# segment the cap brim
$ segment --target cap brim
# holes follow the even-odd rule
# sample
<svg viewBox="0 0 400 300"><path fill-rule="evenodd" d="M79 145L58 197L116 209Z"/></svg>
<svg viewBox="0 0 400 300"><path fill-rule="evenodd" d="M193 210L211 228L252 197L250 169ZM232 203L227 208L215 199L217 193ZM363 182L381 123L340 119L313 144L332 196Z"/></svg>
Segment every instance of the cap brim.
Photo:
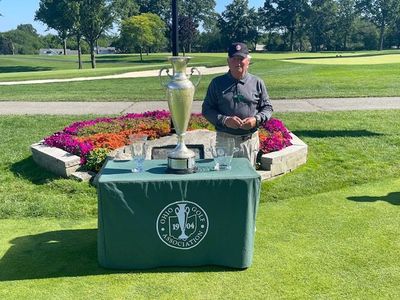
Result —
<svg viewBox="0 0 400 300"><path fill-rule="evenodd" d="M242 53L234 53L228 57L233 57L238 56L243 58L247 58L248 56L248 54Z"/></svg>

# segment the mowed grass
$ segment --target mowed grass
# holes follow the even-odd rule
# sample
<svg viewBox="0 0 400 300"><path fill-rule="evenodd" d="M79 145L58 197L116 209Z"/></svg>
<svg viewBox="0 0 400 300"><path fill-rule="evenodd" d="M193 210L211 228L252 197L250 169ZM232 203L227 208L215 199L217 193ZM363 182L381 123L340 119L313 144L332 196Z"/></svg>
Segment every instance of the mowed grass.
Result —
<svg viewBox="0 0 400 300"><path fill-rule="evenodd" d="M78 71L78 61L76 56L50 56L28 55L4 55L0 57L0 82L47 79L60 79L82 77L90 77L119 74L129 72L148 70L157 70L165 66L171 66L167 59L170 55L166 53L159 54L143 55L143 61L140 61L140 56L136 54L100 55L96 56L96 69L91 68L90 56L86 55L82 55L83 69ZM215 66L224 64L224 58L216 56L209 56L202 59L197 59L195 63L190 63L194 65Z"/></svg>
<svg viewBox="0 0 400 300"><path fill-rule="evenodd" d="M164 268L145 271L116 271L100 268L97 263L96 250L96 220L97 210L95 189L87 184L58 178L37 167L31 159L28 147L32 143L82 117L40 116L6 116L0 118L2 142L0 146L0 286L0 299L32 298L39 299L55 298L60 299L128 299L169 298L186 299L223 298L227 299L282 298L398 298L400 294L398 283L400 276L399 250L400 238L398 234L400 195L400 168L399 137L400 122L396 111L365 112L301 113L276 114L295 133L309 145L308 163L288 175L263 183L257 222L254 262L248 270L239 271L222 267Z"/></svg>
<svg viewBox="0 0 400 300"><path fill-rule="evenodd" d="M373 56L361 56L355 57L338 55L337 57L329 58L331 57L319 58L305 59L301 58L284 60L284 61L305 64L320 64L343 65L356 65L391 64L396 64L400 63L400 54L390 54L382 56L377 55Z"/></svg>
<svg viewBox="0 0 400 300"><path fill-rule="evenodd" d="M276 203L263 203L259 207L253 264L249 269L242 271L222 267L166 268L136 271L123 271L107 270L98 266L96 256L96 219L69 220L42 219L0 220L2 230L0 234L0 295L3 299L25 298L28 294L33 299L61 299L207 299L303 299L308 298L395 299L400 296L398 282L400 278L398 223L400 219L398 212L400 200L394 203L389 200L393 191L398 191L400 179L381 181L308 197L300 196Z"/></svg>
<svg viewBox="0 0 400 300"><path fill-rule="evenodd" d="M261 202L276 202L298 195L309 196L388 178L397 177L400 173L400 144L398 111L388 111L336 112L275 114L275 116L283 120L289 129L309 145L308 163L294 172L263 184ZM0 130L2 138L0 157L0 218L37 217L65 217L69 218L92 217L97 215L95 189L86 184L56 177L38 167L31 158L29 145L52 133L60 130L72 122L84 119L83 117L63 116L2 116L0 120Z"/></svg>
<svg viewBox="0 0 400 300"><path fill-rule="evenodd" d="M400 297L399 281L400 277L400 237L398 233L400 196L400 123L397 111L365 111L361 112L335 112L274 114L279 118L309 146L308 163L289 174L262 184L261 201L258 211L254 261L249 269L241 271L221 267L165 268L141 271L117 271L100 268L97 263L96 250L97 205L95 188L87 184L59 178L37 167L30 156L29 145L75 121L96 116L0 116L0 280L0 299L89 299L172 299L301 299L305 298L396 299ZM287 56L278 53L275 60L263 60L263 54L254 54L252 69L281 88L283 95L296 94L296 86L301 93L316 95L322 90L314 87L312 82L341 91L342 85L329 86L322 77L332 73L328 80L340 77L335 65L296 64L291 62L282 62ZM163 89L150 93L145 90L158 83L153 80L129 79L112 81L98 81L99 85L65 85L58 95L57 91L63 85L39 85L37 89L26 89L25 93L33 93L24 100L41 101L52 98L56 94L59 100L71 100L69 93L75 100L92 101L96 97L105 100L129 100L137 94L164 95ZM391 82L393 91L398 91L393 78L397 64L347 66L340 74L352 84L361 79L373 87L363 87L371 91L376 87L380 97L385 91L385 80ZM206 75L196 96L200 100L211 77ZM301 86L307 81L303 78L293 85L293 77L303 77L304 66L311 86ZM379 75L375 87L371 74ZM214 55L219 60L225 61L225 55ZM8 99L14 94L10 90L3 100ZM356 94L362 90L361 86L353 90ZM123 88L127 85L132 85L128 91ZM290 81L292 86L284 88Z"/></svg>
<svg viewBox="0 0 400 300"><path fill-rule="evenodd" d="M250 72L260 77L266 82L271 99L293 99L302 98L345 97L400 96L400 84L398 79L400 75L400 54L394 50L383 52L325 53L258 53L252 54L253 58ZM162 100L166 99L165 91L160 85L158 78L129 78L127 79L114 79L59 83L37 84L9 86L0 86L0 101L12 100L17 101L141 101ZM63 69L62 65L53 65L47 62L55 70L49 71L8 73L0 75L0 81L36 79L65 78L84 76L95 76L117 74L136 70L157 69L170 64L166 61L167 53L145 56L145 62L141 63L137 62L135 56L121 56L99 57L99 68L95 70L83 70ZM192 54L191 66L220 66L226 64L226 54L220 53L214 54L205 53L201 54ZM208 75L203 77L196 91L195 100L203 100L209 83L216 75Z"/></svg>
<svg viewBox="0 0 400 300"><path fill-rule="evenodd" d="M37 167L30 157L28 145L78 119L74 117L29 116L25 117L9 116L0 118L1 145L0 151L0 299L32 298L37 299L88 299L146 299L151 298L172 299L278 299L328 298L369 299L381 298L394 299L400 297L399 281L400 277L400 237L398 233L400 196L400 139L399 135L400 123L397 111L364 112L298 113L275 114L309 146L308 162L294 172L263 184L257 220L254 262L248 270L240 271L221 267L167 268L139 271L116 271L100 268L97 263L96 250L96 191L86 183L57 178Z"/></svg>

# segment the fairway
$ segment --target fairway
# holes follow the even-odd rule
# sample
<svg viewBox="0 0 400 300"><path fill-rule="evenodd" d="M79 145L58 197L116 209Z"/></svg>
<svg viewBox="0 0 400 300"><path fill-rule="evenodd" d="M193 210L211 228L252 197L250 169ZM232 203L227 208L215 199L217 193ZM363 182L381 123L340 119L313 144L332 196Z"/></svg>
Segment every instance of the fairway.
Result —
<svg viewBox="0 0 400 300"><path fill-rule="evenodd" d="M360 56L356 57L348 56L342 56L341 54L337 54L337 57L315 58L300 58L281 60L283 61L292 63L311 64L339 65L365 65L388 64L400 64L400 53L398 54L379 55L371 56Z"/></svg>
<svg viewBox="0 0 400 300"><path fill-rule="evenodd" d="M400 83L398 79L400 75L400 54L394 50L381 51L298 53L252 53L250 72L265 81L271 99L339 98L356 97L393 97L400 96ZM122 101L126 102L166 100L166 94L157 77L141 78L109 79L55 83L0 86L0 101L32 101L36 102L51 101ZM103 55L98 57L98 69L76 70L75 57L50 57L43 58L39 56L0 56L0 81L14 81L48 79L61 79L79 77L93 77L145 70L158 70L171 64L167 61L168 53L145 55L143 62L138 61L138 55ZM189 67L196 66L216 67L226 65L226 53L191 53ZM196 90L194 100L204 100L208 84L217 74L203 76Z"/></svg>

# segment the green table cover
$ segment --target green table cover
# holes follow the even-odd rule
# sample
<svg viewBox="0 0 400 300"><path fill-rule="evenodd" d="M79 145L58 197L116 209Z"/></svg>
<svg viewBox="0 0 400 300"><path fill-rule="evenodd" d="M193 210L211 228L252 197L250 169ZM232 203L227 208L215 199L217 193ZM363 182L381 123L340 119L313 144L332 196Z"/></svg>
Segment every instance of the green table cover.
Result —
<svg viewBox="0 0 400 300"><path fill-rule="evenodd" d="M122 269L139 269L166 266L186 266L219 265L237 268L246 268L251 265L254 246L255 220L259 199L261 178L245 158L235 158L232 162L232 170L213 171L213 160L200 160L196 162L199 172L193 174L179 175L166 173L166 160L154 160L144 161L145 173L132 173L133 161L108 161L102 171L98 181L98 257L100 265L107 268Z"/></svg>

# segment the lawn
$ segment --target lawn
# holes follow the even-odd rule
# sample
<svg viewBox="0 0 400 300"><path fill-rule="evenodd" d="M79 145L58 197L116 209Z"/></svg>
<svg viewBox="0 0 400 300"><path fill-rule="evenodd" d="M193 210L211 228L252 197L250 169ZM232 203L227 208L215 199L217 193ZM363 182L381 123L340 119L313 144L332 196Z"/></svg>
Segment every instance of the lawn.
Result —
<svg viewBox="0 0 400 300"><path fill-rule="evenodd" d="M289 174L263 184L257 220L254 262L245 272L221 267L167 268L144 271L112 271L98 267L96 259L96 190L87 184L58 178L38 168L31 159L28 145L82 117L48 116L0 117L0 133L3 139L0 148L0 299L36 298L79 299L95 298L100 299L190 298L261 299L338 298L359 299L382 298L394 299L400 297L398 283L400 279L400 237L398 233L400 196L400 123L397 111L367 111L363 112L301 113L275 114L309 146L308 163Z"/></svg>
<svg viewBox="0 0 400 300"><path fill-rule="evenodd" d="M0 58L0 81L12 81L55 78L60 79L67 78L111 75L129 72L155 69L157 70L164 66L170 66L169 62L167 61L168 53L144 55L141 62L139 54L99 55L96 58L96 69L91 69L90 55L82 55L83 67L82 71L77 69L77 57L73 56L50 56L28 55L2 55ZM223 65L225 60L221 57L217 55L211 56L199 57L194 65L214 66Z"/></svg>
<svg viewBox="0 0 400 300"><path fill-rule="evenodd" d="M379 52L336 53L254 53L250 70L254 74L262 78L266 82L271 99L283 99L337 97L400 96L400 54L396 51L387 51ZM130 78L128 79L113 79L76 82L21 85L13 86L0 86L0 101L141 101L166 100L165 91L161 87L158 79L150 78ZM117 74L136 70L153 69L157 70L166 65L167 53L146 55L144 62L138 62L136 55L110 56L100 56L98 60L99 69L93 70L88 69L80 71L72 68L75 63L69 58L51 58L61 60L61 62L45 61L40 57L22 57L22 61L15 62L8 56L0 58L0 71L2 65L5 70L0 76L0 81L35 79L64 78ZM226 64L226 54L219 53L213 54L192 54L191 66L218 66ZM203 77L199 86L196 90L195 100L203 100L209 83L216 75L208 75ZM50 68L51 70L33 72L32 68ZM13 72L13 62L20 72ZM26 66L21 62L26 61Z"/></svg>

